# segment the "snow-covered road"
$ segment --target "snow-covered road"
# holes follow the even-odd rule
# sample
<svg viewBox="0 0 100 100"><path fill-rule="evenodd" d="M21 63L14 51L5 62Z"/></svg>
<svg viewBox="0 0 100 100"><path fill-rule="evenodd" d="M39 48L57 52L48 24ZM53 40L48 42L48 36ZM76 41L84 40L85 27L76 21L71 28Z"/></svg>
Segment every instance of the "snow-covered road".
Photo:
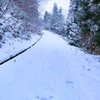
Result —
<svg viewBox="0 0 100 100"><path fill-rule="evenodd" d="M67 42L57 35L53 34L52 33L47 31L43 31L44 35L42 39L33 47L24 53L15 58L8 62L0 66L0 100L100 100L100 63L98 57L92 55L86 54L79 49L68 45Z"/></svg>

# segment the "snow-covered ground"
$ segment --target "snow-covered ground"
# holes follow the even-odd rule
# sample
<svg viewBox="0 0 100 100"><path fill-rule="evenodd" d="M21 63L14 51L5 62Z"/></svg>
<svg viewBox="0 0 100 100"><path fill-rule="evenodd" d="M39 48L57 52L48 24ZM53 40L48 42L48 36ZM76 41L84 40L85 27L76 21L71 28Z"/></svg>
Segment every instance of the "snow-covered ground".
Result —
<svg viewBox="0 0 100 100"><path fill-rule="evenodd" d="M47 31L42 31L45 33L40 41L33 47L22 54L4 64L0 66L0 100L100 100L100 67L99 56L90 55L85 53L79 49L75 47L70 46L68 43L58 36Z"/></svg>
<svg viewBox="0 0 100 100"><path fill-rule="evenodd" d="M14 56L18 53L26 49L31 46L35 43L39 41L38 40L42 37L36 34L33 35L32 33L31 38L30 40L26 40L18 38L13 39L15 38L8 39L10 38L7 38L6 40L4 45L3 43L3 45L0 49L0 55L1 53L0 58L0 63L1 63L6 60L9 59L9 58Z"/></svg>

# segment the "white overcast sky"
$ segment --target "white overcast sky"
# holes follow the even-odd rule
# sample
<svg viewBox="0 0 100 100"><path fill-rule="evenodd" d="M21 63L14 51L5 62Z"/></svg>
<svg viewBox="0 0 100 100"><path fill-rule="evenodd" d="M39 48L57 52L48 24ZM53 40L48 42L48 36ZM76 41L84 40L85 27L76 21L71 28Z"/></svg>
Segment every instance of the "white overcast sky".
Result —
<svg viewBox="0 0 100 100"><path fill-rule="evenodd" d="M63 9L68 10L69 5L70 1L71 0L49 0L45 5L45 10L50 11L52 11L54 3L55 1L57 4L59 8L61 6Z"/></svg>

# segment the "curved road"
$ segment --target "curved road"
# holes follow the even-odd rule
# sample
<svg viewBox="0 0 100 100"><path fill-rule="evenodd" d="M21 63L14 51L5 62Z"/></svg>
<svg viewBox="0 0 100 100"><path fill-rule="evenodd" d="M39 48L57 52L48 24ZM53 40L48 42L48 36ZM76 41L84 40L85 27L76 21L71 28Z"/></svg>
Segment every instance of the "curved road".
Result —
<svg viewBox="0 0 100 100"><path fill-rule="evenodd" d="M59 36L47 31L44 31L44 35L42 39L33 47L24 53L15 58L8 62L0 66L0 100L100 100L100 94L99 96L100 90L100 67L99 69L100 62L98 62L96 57L91 55L86 54L79 49L74 47L69 46L66 41L65 41L60 37Z"/></svg>

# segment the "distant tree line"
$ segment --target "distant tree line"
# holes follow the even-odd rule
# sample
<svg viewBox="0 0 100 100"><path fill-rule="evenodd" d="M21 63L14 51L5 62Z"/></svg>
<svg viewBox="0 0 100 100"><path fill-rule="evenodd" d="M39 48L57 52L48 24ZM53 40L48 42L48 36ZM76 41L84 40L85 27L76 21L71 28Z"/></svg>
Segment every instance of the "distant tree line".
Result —
<svg viewBox="0 0 100 100"><path fill-rule="evenodd" d="M57 33L57 34L64 35L65 33L64 29L65 31L65 22L64 17L62 13L62 8L60 7L59 9L56 3L54 3L54 5L51 13L50 13L46 11L44 15L44 19L45 29L53 31Z"/></svg>

